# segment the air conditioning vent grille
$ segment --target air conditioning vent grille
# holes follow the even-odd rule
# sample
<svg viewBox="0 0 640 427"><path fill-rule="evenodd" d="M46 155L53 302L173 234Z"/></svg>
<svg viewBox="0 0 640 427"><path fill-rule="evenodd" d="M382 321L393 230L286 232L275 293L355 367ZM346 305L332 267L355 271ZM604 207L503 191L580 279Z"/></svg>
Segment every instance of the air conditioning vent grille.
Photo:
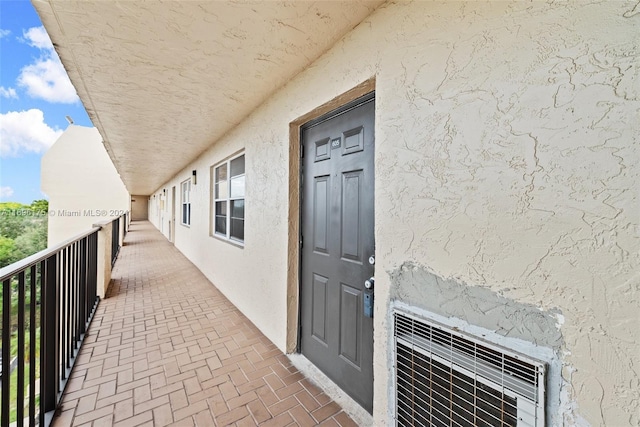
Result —
<svg viewBox="0 0 640 427"><path fill-rule="evenodd" d="M396 414L397 426L544 426L544 364L513 352L492 345L436 323L404 313L395 312Z"/></svg>

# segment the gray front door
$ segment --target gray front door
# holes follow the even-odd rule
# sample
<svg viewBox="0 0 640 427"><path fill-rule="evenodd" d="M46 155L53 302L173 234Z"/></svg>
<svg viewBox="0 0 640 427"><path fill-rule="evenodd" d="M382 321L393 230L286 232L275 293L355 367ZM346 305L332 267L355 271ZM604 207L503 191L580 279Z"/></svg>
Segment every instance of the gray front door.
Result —
<svg viewBox="0 0 640 427"><path fill-rule="evenodd" d="M374 265L368 261L374 254L374 101L371 95L302 128L303 153L302 236L301 306L301 350L303 354L368 411L372 412L373 390L373 319L364 315L364 282L374 275Z"/></svg>

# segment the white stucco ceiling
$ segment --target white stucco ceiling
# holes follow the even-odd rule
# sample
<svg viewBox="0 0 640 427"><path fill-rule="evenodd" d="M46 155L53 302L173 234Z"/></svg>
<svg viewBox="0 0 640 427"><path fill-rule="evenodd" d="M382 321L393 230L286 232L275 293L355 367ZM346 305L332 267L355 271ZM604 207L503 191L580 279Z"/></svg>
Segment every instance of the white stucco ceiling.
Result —
<svg viewBox="0 0 640 427"><path fill-rule="evenodd" d="M305 1L96 1L32 0L79 95L93 122L103 137L106 148L129 191L133 194L150 194L184 167L245 117L271 94L323 53L381 4L383 0Z"/></svg>

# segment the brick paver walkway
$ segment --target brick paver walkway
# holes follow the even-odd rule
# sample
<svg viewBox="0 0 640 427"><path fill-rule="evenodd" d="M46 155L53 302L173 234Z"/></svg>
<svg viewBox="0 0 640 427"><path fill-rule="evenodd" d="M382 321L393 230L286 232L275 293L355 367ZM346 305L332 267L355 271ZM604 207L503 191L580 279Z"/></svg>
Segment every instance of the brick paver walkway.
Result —
<svg viewBox="0 0 640 427"><path fill-rule="evenodd" d="M54 421L54 426L175 426L279 426L296 425L351 426L355 424L340 407L306 379L272 343L249 321L177 250L149 222L133 222L116 263L107 297L99 306L64 395L60 413Z"/></svg>

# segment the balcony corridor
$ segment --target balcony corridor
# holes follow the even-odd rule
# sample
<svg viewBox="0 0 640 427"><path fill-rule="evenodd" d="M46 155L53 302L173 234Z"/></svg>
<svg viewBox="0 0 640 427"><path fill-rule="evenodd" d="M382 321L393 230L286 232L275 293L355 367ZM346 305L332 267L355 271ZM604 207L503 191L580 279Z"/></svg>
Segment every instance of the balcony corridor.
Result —
<svg viewBox="0 0 640 427"><path fill-rule="evenodd" d="M148 222L133 222L113 271L111 285L106 297L99 305L65 392L54 426L157 426L296 425L351 426L355 424L339 407L292 366L288 359L207 280L204 275Z"/></svg>

